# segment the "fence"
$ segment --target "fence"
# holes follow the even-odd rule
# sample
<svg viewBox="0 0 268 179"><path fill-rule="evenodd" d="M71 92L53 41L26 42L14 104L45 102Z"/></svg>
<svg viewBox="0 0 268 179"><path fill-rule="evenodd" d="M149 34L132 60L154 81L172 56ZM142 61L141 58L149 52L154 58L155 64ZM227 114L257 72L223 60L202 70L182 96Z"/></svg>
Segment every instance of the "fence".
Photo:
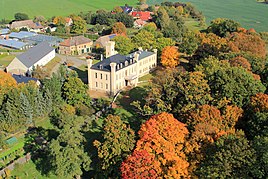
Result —
<svg viewBox="0 0 268 179"><path fill-rule="evenodd" d="M11 171L15 168L15 164L23 164L27 162L31 159L31 154L29 153L28 152L25 156L18 159L10 164L6 167L4 169L0 170L0 176L6 175L5 174L5 170L7 170L7 169Z"/></svg>

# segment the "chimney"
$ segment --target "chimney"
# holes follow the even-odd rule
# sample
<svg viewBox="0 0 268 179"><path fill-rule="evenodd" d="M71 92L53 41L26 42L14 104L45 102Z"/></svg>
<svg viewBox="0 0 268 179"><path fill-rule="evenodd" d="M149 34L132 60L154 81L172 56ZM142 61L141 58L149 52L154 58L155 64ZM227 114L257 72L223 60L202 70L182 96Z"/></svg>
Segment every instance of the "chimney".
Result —
<svg viewBox="0 0 268 179"><path fill-rule="evenodd" d="M101 61L103 61L103 54L101 54L100 62Z"/></svg>
<svg viewBox="0 0 268 179"><path fill-rule="evenodd" d="M115 55L115 42L113 41L108 41L108 42L106 46L106 58L110 57L111 56Z"/></svg>
<svg viewBox="0 0 268 179"><path fill-rule="evenodd" d="M143 51L142 47L139 47L138 49L139 51Z"/></svg>

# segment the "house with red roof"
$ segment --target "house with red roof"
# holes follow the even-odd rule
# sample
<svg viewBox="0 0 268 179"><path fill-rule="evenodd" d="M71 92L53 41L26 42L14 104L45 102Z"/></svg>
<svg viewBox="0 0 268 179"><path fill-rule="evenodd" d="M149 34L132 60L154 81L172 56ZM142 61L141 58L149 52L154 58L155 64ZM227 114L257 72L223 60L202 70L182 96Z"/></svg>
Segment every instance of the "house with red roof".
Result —
<svg viewBox="0 0 268 179"><path fill-rule="evenodd" d="M65 18L66 24L64 25L68 26L71 26L73 24L73 20L69 17L67 17Z"/></svg>
<svg viewBox="0 0 268 179"><path fill-rule="evenodd" d="M148 21L152 19L151 14L151 12L147 11L133 11L131 14L131 16L135 19L140 19L144 21Z"/></svg>

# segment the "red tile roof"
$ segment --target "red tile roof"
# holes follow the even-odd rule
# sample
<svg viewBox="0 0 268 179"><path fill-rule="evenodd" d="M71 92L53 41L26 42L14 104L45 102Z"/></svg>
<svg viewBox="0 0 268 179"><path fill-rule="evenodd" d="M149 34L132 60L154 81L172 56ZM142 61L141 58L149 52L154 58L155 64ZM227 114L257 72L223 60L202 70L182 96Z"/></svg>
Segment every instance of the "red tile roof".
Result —
<svg viewBox="0 0 268 179"><path fill-rule="evenodd" d="M147 21L151 19L152 17L151 16L151 12L147 11L133 11L131 15L133 18L138 18L144 21Z"/></svg>

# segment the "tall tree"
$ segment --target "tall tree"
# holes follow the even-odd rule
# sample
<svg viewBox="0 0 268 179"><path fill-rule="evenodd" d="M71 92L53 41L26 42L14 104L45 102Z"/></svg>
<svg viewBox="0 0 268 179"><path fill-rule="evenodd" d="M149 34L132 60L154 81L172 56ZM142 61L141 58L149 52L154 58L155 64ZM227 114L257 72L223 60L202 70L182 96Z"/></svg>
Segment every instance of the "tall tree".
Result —
<svg viewBox="0 0 268 179"><path fill-rule="evenodd" d="M16 13L14 16L15 20L20 21L24 20L28 20L29 18L27 14L25 13Z"/></svg>
<svg viewBox="0 0 268 179"><path fill-rule="evenodd" d="M74 177L78 178L82 175L83 171L81 170L89 170L89 165L91 161L88 155L85 151L84 147L85 143L85 139L81 131L81 126L83 125L84 119L81 117L72 117L68 116L65 124L59 135L56 139L52 140L49 146L49 157L52 168L53 173L54 173L60 177L72 178Z"/></svg>
<svg viewBox="0 0 268 179"><path fill-rule="evenodd" d="M4 95L8 93L8 91L12 89L17 86L17 84L15 80L11 75L11 74L3 72L4 71L0 71L0 107L4 98Z"/></svg>
<svg viewBox="0 0 268 179"><path fill-rule="evenodd" d="M155 172L153 175L162 178L177 178L188 177L188 169L189 164L186 160L186 157L183 151L185 139L188 134L188 131L185 125L174 118L172 114L164 113L160 113L160 114L153 116L147 121L142 125L140 130L138 133L140 138L137 142L137 146L135 150L140 151L144 150L154 157L153 165L154 169L147 167L142 168L143 170L143 174L147 174L146 179L151 175L149 172ZM128 174L127 176L138 175L134 173L138 171L138 169L131 167L127 167L128 171L122 171L123 175ZM127 165L131 166L131 160L126 160L123 165ZM135 167L142 166L144 164L137 163ZM142 157L143 158L151 160L149 156ZM135 157L135 151L131 157ZM142 154L147 155L146 153L142 152ZM125 169L123 166L121 169ZM129 163L125 163L128 161Z"/></svg>
<svg viewBox="0 0 268 179"><path fill-rule="evenodd" d="M201 71L205 74L211 89L212 95L213 98L219 101L225 98L229 99L232 103L240 107L244 106L244 105L248 104L249 100L250 100L250 96L254 95L260 92L264 92L266 87L262 84L260 80L255 80L252 74L246 70L240 67L230 67L229 63L225 61L220 61L217 59L212 57L205 60L198 66L196 68L197 71Z"/></svg>
<svg viewBox="0 0 268 179"><path fill-rule="evenodd" d="M128 54L134 49L134 45L131 39L125 36L117 36L111 40L115 41L115 50L118 51L119 54L127 55Z"/></svg>
<svg viewBox="0 0 268 179"><path fill-rule="evenodd" d="M173 68L179 65L180 61L179 63L179 54L178 49L174 46L168 46L164 48L161 55L161 63L163 66Z"/></svg>
<svg viewBox="0 0 268 179"><path fill-rule="evenodd" d="M72 105L79 104L83 104L90 105L90 99L87 93L87 87L76 75L74 76L69 76L64 83L62 88L63 90L63 97L67 102L67 103Z"/></svg>
<svg viewBox="0 0 268 179"><path fill-rule="evenodd" d="M211 24L207 29L208 32L211 32L221 37L225 37L229 35L234 32L237 32L240 27L240 25L239 23L234 21L230 19L220 18L218 18L211 21Z"/></svg>
<svg viewBox="0 0 268 179"><path fill-rule="evenodd" d="M112 33L114 33L120 35L126 36L127 35L127 31L125 26L122 22L118 22L114 24L112 28Z"/></svg>
<svg viewBox="0 0 268 179"><path fill-rule="evenodd" d="M73 21L73 25L71 26L71 30L70 32L72 33L81 34L85 33L87 29L86 26L86 21L81 18L81 17L74 15L71 16L71 17Z"/></svg>
<svg viewBox="0 0 268 179"><path fill-rule="evenodd" d="M156 42L155 38L153 34L147 31L140 31L140 32L136 34L136 35L132 37L132 40L136 47L141 47L145 50L146 49L152 49L152 47L154 47Z"/></svg>
<svg viewBox="0 0 268 179"><path fill-rule="evenodd" d="M204 178L226 178L230 177L237 178L251 178L253 170L255 166L254 165L256 158L255 151L250 147L249 143L245 137L241 134L233 135L227 135L223 136L209 148L207 149L207 153L206 158L201 164L199 173L199 177Z"/></svg>
<svg viewBox="0 0 268 179"><path fill-rule="evenodd" d="M120 118L119 116L114 116L110 115L104 120L103 132L101 141L94 141L94 145L97 147L98 151L98 156L100 160L100 169L99 173L103 174L105 178L110 177L115 178L120 176L120 171L119 169L120 165L126 156L131 153L132 149L134 148L135 140L135 136L134 131L127 126Z"/></svg>
<svg viewBox="0 0 268 179"><path fill-rule="evenodd" d="M266 56L266 46L265 41L261 39L259 35L255 34L251 34L245 33L239 32L241 33L233 33L231 36L228 44L230 49L234 52L247 52L252 54L258 57L265 58Z"/></svg>

